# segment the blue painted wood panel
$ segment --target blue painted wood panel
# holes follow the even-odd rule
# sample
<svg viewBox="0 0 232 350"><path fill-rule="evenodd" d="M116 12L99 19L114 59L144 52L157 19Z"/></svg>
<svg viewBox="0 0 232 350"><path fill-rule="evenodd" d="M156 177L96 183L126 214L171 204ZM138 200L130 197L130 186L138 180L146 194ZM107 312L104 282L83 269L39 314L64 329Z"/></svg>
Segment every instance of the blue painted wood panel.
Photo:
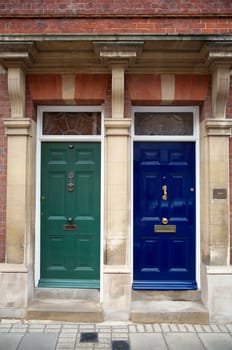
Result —
<svg viewBox="0 0 232 350"><path fill-rule="evenodd" d="M134 218L133 227L134 225L133 289L197 289L195 273L196 257L196 221L195 174L195 143L191 142L134 142L134 149ZM163 197L166 191L167 198Z"/></svg>

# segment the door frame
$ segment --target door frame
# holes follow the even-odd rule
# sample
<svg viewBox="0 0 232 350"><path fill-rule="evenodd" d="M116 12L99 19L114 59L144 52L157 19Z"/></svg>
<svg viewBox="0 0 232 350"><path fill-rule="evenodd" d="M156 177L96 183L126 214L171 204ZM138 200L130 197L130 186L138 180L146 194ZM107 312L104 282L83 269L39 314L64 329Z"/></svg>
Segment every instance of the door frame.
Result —
<svg viewBox="0 0 232 350"><path fill-rule="evenodd" d="M133 170L134 160L133 145L135 141L148 142L185 142L187 141L195 143L195 168L196 190L196 244L195 259L196 263L195 267L196 275L196 281L199 290L201 286L200 283L200 165L199 142L199 106L172 106L174 107L166 106L136 106L132 108L132 126L131 131L132 135L131 140L131 201L132 205L131 210L131 258L131 272L132 270L131 279L131 284L132 286L134 276L133 263L134 255L133 257L134 235L134 198L133 187L134 177ZM135 112L165 112L170 113L185 112L189 112L193 113L193 135L170 135L166 136L160 135L154 135L150 136L144 135L135 135L135 129L134 116Z"/></svg>
<svg viewBox="0 0 232 350"><path fill-rule="evenodd" d="M100 289L102 292L103 278L103 237L104 211L103 191L104 187L104 168L103 170L104 162L104 115L102 106L47 106L43 105L37 107L37 119L36 142L36 158L35 185L36 189L35 202L35 242L34 265L34 286L37 287L40 279L40 269L41 249L40 245L41 227L41 211L40 207L41 185L41 142L99 142L101 145L100 183L101 188L100 193L100 262L99 260L100 268ZM42 135L42 120L44 112L101 112L101 135Z"/></svg>

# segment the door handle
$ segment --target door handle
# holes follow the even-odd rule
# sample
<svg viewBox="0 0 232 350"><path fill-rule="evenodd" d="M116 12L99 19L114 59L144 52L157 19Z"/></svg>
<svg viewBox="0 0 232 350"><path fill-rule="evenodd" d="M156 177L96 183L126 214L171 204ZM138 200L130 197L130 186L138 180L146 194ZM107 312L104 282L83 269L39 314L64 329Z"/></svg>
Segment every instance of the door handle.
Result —
<svg viewBox="0 0 232 350"><path fill-rule="evenodd" d="M162 222L164 225L168 224L168 219L164 217L162 218Z"/></svg>
<svg viewBox="0 0 232 350"><path fill-rule="evenodd" d="M73 221L73 218L72 217L68 217L67 220L69 223L70 225Z"/></svg>
<svg viewBox="0 0 232 350"><path fill-rule="evenodd" d="M168 195L167 191L168 191L167 185L163 185L162 188L163 193L162 198L163 200L167 200L168 199Z"/></svg>
<svg viewBox="0 0 232 350"><path fill-rule="evenodd" d="M74 184L71 182L70 181L67 185L68 191L71 192L74 190Z"/></svg>

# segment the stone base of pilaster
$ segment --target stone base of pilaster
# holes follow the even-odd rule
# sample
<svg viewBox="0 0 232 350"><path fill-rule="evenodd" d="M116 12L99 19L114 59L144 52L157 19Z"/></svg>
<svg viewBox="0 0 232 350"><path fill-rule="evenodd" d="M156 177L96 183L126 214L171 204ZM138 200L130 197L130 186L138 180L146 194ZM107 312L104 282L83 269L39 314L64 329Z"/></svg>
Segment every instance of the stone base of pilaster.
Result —
<svg viewBox="0 0 232 350"><path fill-rule="evenodd" d="M105 266L104 271L103 284L103 307L104 311L105 319L110 320L116 320L125 321L129 319L130 315L131 293L131 275L126 267L122 266L114 265L109 266Z"/></svg>
<svg viewBox="0 0 232 350"><path fill-rule="evenodd" d="M0 264L0 318L21 318L25 317L28 297L28 277L29 275L27 267L23 265L13 264Z"/></svg>
<svg viewBox="0 0 232 350"><path fill-rule="evenodd" d="M208 309L209 313L209 318L210 322L220 322L224 323L228 322L232 322L232 266L216 266L202 265L201 274L201 281L202 299L204 303Z"/></svg>

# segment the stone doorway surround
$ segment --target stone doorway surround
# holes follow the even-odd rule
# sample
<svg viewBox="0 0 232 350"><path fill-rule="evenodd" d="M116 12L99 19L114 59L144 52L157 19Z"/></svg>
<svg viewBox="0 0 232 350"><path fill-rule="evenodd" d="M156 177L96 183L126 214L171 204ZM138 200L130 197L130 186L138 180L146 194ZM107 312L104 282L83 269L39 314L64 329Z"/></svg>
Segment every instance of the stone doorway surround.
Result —
<svg viewBox="0 0 232 350"><path fill-rule="evenodd" d="M131 119L125 117L125 72L133 80L133 74L161 73L161 96L156 96L153 90L155 103L170 104L175 100L175 74L210 74L212 79L212 111L208 118L200 122L200 191L201 221L200 225L201 245L201 297L209 312L210 321L231 321L232 309L232 268L229 264L229 220L230 216L229 195L229 138L231 134L232 120L226 117L226 107L230 83L230 74L232 63L232 45L227 42L197 38L185 38L180 50L178 39L173 37L170 43L154 36L148 40L143 35L130 38L126 36L119 42L104 38L87 38L80 43L79 51L74 49L68 74L72 75L77 71L85 75L88 71L88 65L84 65L87 56L93 64L93 72L112 74L112 95L111 118L105 118L105 216L103 282L102 301L105 318L126 319L130 318L131 292L131 271L130 162L130 137ZM35 182L35 123L32 118L25 118L25 103L26 97L25 78L27 74L44 73L66 74L63 80L64 100L75 105L75 100L70 98L73 94L72 79L67 79L67 73L64 69L68 55L60 60L59 51L66 50L68 46L63 44L61 38L49 38L45 44L38 36L29 42L24 38L12 38L6 49L5 42L1 43L0 57L8 75L8 89L11 106L11 118L4 121L8 144L7 164L6 253L5 263L0 264L0 274L1 290L8 290L7 296L1 294L0 315L4 317L24 317L28 303L33 294L34 234L35 210L34 206ZM163 55L165 47L170 44L170 51L168 57ZM52 50L49 46L48 40L53 41ZM76 63L77 56L80 61Z"/></svg>

